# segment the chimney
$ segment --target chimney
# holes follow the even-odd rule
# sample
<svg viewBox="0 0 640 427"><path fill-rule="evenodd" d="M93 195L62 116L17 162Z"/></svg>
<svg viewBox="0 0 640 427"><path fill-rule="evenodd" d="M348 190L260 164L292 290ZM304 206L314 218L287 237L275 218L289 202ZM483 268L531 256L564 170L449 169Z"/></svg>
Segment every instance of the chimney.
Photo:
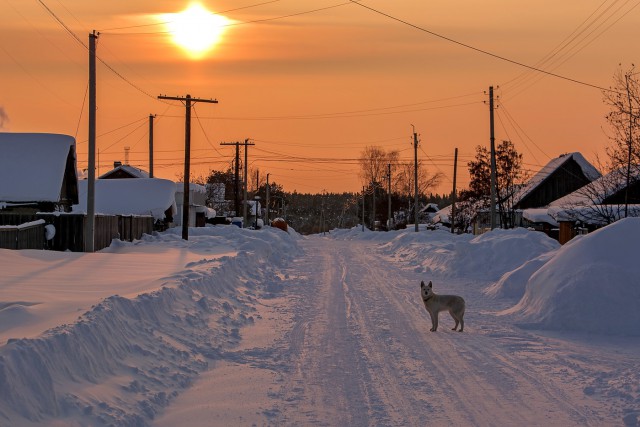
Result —
<svg viewBox="0 0 640 427"><path fill-rule="evenodd" d="M122 162L120 161L114 161L114 169L120 166L122 166Z"/></svg>

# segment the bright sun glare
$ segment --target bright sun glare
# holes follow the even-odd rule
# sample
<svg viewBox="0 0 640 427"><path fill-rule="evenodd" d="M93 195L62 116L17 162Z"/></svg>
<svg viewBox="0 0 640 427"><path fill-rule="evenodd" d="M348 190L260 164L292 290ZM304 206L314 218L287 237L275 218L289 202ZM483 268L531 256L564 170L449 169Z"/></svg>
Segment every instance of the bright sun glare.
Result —
<svg viewBox="0 0 640 427"><path fill-rule="evenodd" d="M168 30L172 36L172 41L186 52L191 59L200 59L206 55L220 40L227 27L232 21L221 15L217 15L207 9L198 3L191 3L188 8L179 13L167 14L164 17Z"/></svg>

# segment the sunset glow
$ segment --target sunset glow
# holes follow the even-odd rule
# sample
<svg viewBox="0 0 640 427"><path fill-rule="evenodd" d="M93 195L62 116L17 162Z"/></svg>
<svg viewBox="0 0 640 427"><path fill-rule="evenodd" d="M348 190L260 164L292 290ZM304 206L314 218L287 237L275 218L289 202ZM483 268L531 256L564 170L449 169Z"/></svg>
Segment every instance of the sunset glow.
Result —
<svg viewBox="0 0 640 427"><path fill-rule="evenodd" d="M358 192L363 188L357 159L367 146L378 146L387 151L399 151L401 164L414 163L413 128L420 138L417 155L427 173L444 175L443 181L426 192L451 193L455 166L457 190L469 187L468 162L475 158L476 147L490 144L489 86L495 90L495 142L510 140L522 155L527 174L532 175L560 154L580 151L589 162L605 157L609 139L601 88L610 87L616 69L639 63L640 7L615 0L557 2L544 0L527 5L496 0L449 2L401 1L331 2L202 0L113 2L0 0L0 131L59 133L76 136L79 169L88 168L88 110L87 93L89 32L99 32L97 47L98 175L112 169L114 162L124 160L126 146L131 165L146 170L150 169L148 116L154 114L154 176L173 180L184 171L184 104L159 100L157 94L218 99L219 105L200 103L193 108L191 172L196 176L207 176L211 170L226 171L235 160L235 147L218 143L249 140L256 144L248 149L249 166L291 192Z"/></svg>
<svg viewBox="0 0 640 427"><path fill-rule="evenodd" d="M191 3L188 8L179 13L163 15L163 18L166 22L166 26L172 37L173 42L184 50L191 59L201 59L219 43L226 29L226 27L231 21L223 16L214 14L199 3Z"/></svg>

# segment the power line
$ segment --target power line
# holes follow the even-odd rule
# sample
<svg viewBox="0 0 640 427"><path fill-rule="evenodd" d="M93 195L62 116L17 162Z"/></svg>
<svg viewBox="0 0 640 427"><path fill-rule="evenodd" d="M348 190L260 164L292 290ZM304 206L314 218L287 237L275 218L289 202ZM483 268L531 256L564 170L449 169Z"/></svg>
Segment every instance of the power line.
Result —
<svg viewBox="0 0 640 427"><path fill-rule="evenodd" d="M609 92L618 92L610 88L607 88L575 79L535 67L494 53L471 45L440 34L404 20L393 16L389 14L369 6L363 4L358 1L351 0L351 3L398 22L441 39L458 45L460 46L497 59L506 62L525 68L554 77L568 81L585 86Z"/></svg>
<svg viewBox="0 0 640 427"><path fill-rule="evenodd" d="M339 7L344 6L350 4L350 2L345 2L324 7L290 14L267 18L265 18L247 21L236 21L221 25L221 27L228 27L235 26L258 23L262 23L299 16L314 13ZM144 35L163 34L167 34L171 31L156 31L154 32L143 32L121 33L106 33L112 35Z"/></svg>
<svg viewBox="0 0 640 427"><path fill-rule="evenodd" d="M144 95L157 101L164 102L164 101L158 99L128 79L113 67L100 57L96 56L97 60L98 60L113 73L122 80L129 85ZM82 46L88 51L89 47L56 15L44 2L43 0L37 0L56 21Z"/></svg>
<svg viewBox="0 0 640 427"><path fill-rule="evenodd" d="M359 114L346 112L328 113L311 115L285 116L260 116L248 117L231 116L201 117L201 119L232 120L230 121L267 121L290 120L305 120L328 119L337 119L385 115L398 114L402 114L414 112L435 110L473 105L482 103L482 101L471 102L432 107L407 110L372 113L367 113ZM383 107L379 110L393 108L395 107ZM176 118L181 116L168 115L167 117L171 117Z"/></svg>
<svg viewBox="0 0 640 427"><path fill-rule="evenodd" d="M218 15L231 12L252 8L264 5L279 2L282 0L270 0L263 2L254 4L246 6L229 9L216 12L212 12L210 13ZM114 31L118 30L127 29L147 27L167 24L171 21L164 21L166 22L161 22L121 27L109 28L100 31Z"/></svg>
<svg viewBox="0 0 640 427"><path fill-rule="evenodd" d="M587 47L639 5L639 1L626 11L614 21L596 35L591 37L594 33L610 20L617 13L632 0L626 0L620 7L615 10L601 22L591 31L579 40L563 54L557 57L556 56L588 29L594 25L602 16L616 4L620 0L616 0L609 7L588 24L581 31L579 26L558 46L536 65L548 63L553 66L553 70L557 69L575 56ZM519 86L526 85L520 90L511 96L512 98L518 95L542 79L545 76L539 75L533 77L528 73L524 73L504 84L506 84L520 79L521 81L515 84L512 89ZM606 0L590 16L594 15L608 0ZM527 79L532 81L528 84L524 83ZM579 33L574 36L577 31ZM618 93L614 90L610 91Z"/></svg>

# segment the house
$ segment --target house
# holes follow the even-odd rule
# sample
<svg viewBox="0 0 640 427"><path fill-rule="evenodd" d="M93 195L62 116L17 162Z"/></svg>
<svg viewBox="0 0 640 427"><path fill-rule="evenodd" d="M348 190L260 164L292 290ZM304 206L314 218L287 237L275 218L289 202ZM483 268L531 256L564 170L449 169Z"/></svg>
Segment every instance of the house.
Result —
<svg viewBox="0 0 640 427"><path fill-rule="evenodd" d="M561 155L548 163L517 192L515 198L514 209L538 208L547 206L552 202L580 188L601 176L600 172L583 157L581 153L575 152Z"/></svg>
<svg viewBox="0 0 640 427"><path fill-rule="evenodd" d="M72 205L78 203L78 181L76 173L76 140L71 136L61 134L39 133L0 133L0 211L29 214L40 212L67 212L71 210Z"/></svg>
<svg viewBox="0 0 640 427"><path fill-rule="evenodd" d="M553 237L554 231L558 227L558 223L544 212L550 203L586 185L601 176L600 172L579 153L575 152L560 155L550 161L515 193L513 199L513 211L512 226L533 228L545 232ZM490 228L489 212L484 211L478 213L474 226L474 231L476 234ZM496 217L496 224L500 224L500 218Z"/></svg>
<svg viewBox="0 0 640 427"><path fill-rule="evenodd" d="M208 218L215 218L216 211L206 206L207 190L205 186L193 183L189 183L189 227L204 227ZM184 199L184 183L175 183L175 202L177 206L178 214L174 216L174 222L176 226L181 226L182 222Z"/></svg>
<svg viewBox="0 0 640 427"><path fill-rule="evenodd" d="M116 161L114 164L114 169L111 170L99 176L99 179L117 179L140 178L149 178L149 173L141 169Z"/></svg>
<svg viewBox="0 0 640 427"><path fill-rule="evenodd" d="M627 216L640 216L640 169L636 166L632 171L628 188L626 168L617 169L579 189L551 203L546 212L559 223L560 243L564 243L576 235L588 232L616 221Z"/></svg>
<svg viewBox="0 0 640 427"><path fill-rule="evenodd" d="M177 210L175 202L175 183L169 180L154 178L141 178L139 179L99 179L95 181L95 210L96 214L115 215L129 215L152 216L156 222L161 222L168 226L173 221ZM79 204L73 207L74 212L86 213L88 181L83 180L79 182Z"/></svg>

